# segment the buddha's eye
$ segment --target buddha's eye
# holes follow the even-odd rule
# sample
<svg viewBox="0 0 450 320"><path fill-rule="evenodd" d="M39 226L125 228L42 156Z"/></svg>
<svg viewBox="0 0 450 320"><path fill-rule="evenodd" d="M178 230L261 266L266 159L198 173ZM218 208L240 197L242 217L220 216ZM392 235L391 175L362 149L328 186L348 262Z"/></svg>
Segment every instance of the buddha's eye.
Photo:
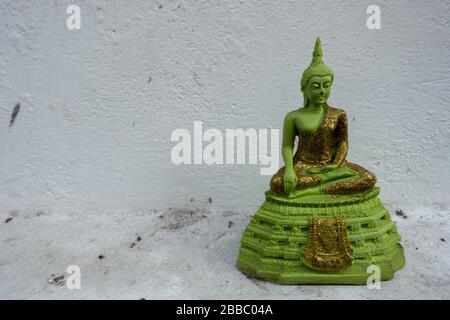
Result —
<svg viewBox="0 0 450 320"><path fill-rule="evenodd" d="M320 88L320 85L317 83L313 83L312 86L314 88Z"/></svg>
<svg viewBox="0 0 450 320"><path fill-rule="evenodd" d="M324 88L328 88L330 86L329 82L328 82L324 84Z"/></svg>

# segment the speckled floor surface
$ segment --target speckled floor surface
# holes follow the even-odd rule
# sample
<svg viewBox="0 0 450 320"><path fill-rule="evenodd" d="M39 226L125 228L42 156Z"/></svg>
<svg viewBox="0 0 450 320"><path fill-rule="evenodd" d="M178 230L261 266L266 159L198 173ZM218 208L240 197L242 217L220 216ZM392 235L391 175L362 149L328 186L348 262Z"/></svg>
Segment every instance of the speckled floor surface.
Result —
<svg viewBox="0 0 450 320"><path fill-rule="evenodd" d="M108 213L86 212L81 213L13 212L0 213L0 299L221 299L450 299L450 208L445 206L421 208L401 208L402 212L393 213L399 208L387 206L392 213L401 235L407 261L406 267L397 273L394 280L382 283L380 290L370 290L365 286L284 286L248 278L239 272L235 266L241 235L253 212L241 212L197 209L138 212L116 212ZM68 275L65 271L69 265L78 265L81 271L81 289L69 290L64 282Z"/></svg>

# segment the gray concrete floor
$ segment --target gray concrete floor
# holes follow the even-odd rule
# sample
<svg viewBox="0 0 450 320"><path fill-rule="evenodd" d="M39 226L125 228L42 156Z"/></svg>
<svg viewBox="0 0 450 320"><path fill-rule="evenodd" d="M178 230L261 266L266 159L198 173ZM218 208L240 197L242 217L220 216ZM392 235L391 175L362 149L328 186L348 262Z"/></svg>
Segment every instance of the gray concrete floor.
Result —
<svg viewBox="0 0 450 320"><path fill-rule="evenodd" d="M248 278L239 272L235 266L241 235L253 212L227 212L216 210L173 210L144 212L84 213L11 212L0 214L0 299L7 299L198 299L450 299L450 293L450 209L446 206L436 206L426 208L413 208L401 207L405 215L393 214L403 239L407 263L406 267L397 273L394 280L383 282L380 290L370 290L365 286L285 286ZM70 265L78 265L81 270L81 289L69 290L62 280L59 285L48 281L51 275L67 275L66 268ZM387 206L392 212L399 208Z"/></svg>

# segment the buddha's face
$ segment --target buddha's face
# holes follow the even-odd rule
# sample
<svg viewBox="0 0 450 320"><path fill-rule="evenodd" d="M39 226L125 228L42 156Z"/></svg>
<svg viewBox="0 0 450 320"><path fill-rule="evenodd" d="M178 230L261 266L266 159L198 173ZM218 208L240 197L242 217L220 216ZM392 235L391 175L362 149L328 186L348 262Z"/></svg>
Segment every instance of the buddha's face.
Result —
<svg viewBox="0 0 450 320"><path fill-rule="evenodd" d="M308 84L306 89L306 93L310 102L314 105L318 105L326 103L330 94L332 84L332 80L333 80L331 76L327 75L328 76L314 76L309 79Z"/></svg>

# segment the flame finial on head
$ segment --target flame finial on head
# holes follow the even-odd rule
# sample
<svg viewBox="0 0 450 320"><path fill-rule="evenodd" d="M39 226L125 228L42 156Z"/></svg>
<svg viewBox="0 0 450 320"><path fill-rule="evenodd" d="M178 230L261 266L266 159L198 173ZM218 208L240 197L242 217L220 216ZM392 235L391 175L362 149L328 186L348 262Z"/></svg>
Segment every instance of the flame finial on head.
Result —
<svg viewBox="0 0 450 320"><path fill-rule="evenodd" d="M317 61L319 59L321 60L323 55L322 53L321 42L319 37L317 37L315 44L315 45L313 53L313 61Z"/></svg>
<svg viewBox="0 0 450 320"><path fill-rule="evenodd" d="M322 57L323 55L320 38L317 37L313 53L313 57L310 66L304 70L301 80L301 90L304 95L304 104L305 108L308 104L308 101L305 90L308 84L309 79L314 76L331 76L334 80L334 75L332 70L323 62Z"/></svg>
<svg viewBox="0 0 450 320"><path fill-rule="evenodd" d="M309 79L313 76L324 76L329 75L333 77L333 71L324 63L322 59L323 55L320 38L317 37L314 48L312 61L309 67L304 70L301 81L301 86L302 92L306 87Z"/></svg>

